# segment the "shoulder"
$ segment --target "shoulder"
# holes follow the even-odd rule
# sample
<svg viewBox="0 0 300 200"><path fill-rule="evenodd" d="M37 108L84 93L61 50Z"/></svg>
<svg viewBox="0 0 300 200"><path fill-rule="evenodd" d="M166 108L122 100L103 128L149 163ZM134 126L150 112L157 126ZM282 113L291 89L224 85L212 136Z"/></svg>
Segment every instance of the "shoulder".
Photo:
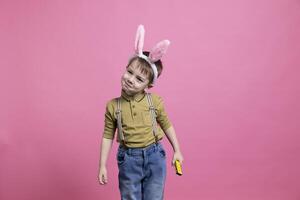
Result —
<svg viewBox="0 0 300 200"><path fill-rule="evenodd" d="M114 112L114 111L117 106L117 99L120 97L115 97L117 98L110 99L110 100L106 102L106 109L112 112Z"/></svg>
<svg viewBox="0 0 300 200"><path fill-rule="evenodd" d="M156 93L150 93L153 101L154 105L158 105L162 103L163 101L162 97Z"/></svg>
<svg viewBox="0 0 300 200"><path fill-rule="evenodd" d="M148 93L151 94L152 98L155 99L161 99L162 97L156 93Z"/></svg>

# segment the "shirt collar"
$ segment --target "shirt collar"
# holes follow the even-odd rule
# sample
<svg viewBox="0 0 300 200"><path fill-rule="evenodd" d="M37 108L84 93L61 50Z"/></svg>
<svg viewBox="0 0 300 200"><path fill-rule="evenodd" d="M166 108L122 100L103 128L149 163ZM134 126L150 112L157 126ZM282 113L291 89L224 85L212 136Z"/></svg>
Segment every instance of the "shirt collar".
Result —
<svg viewBox="0 0 300 200"><path fill-rule="evenodd" d="M136 94L132 96L130 96L127 94L122 90L121 95L124 99L128 101L132 101L134 100L138 102L142 100L143 99L145 95L145 91L144 91L141 93Z"/></svg>

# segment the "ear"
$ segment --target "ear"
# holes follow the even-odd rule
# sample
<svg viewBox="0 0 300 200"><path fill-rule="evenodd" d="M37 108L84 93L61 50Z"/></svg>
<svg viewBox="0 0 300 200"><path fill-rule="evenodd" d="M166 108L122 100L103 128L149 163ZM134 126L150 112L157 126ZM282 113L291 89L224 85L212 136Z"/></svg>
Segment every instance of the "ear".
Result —
<svg viewBox="0 0 300 200"><path fill-rule="evenodd" d="M164 40L162 41L161 41L154 46L151 51L149 55L149 59L153 62L155 62L161 59L162 56L166 53L167 49L170 44L170 41L168 40Z"/></svg>
<svg viewBox="0 0 300 200"><path fill-rule="evenodd" d="M153 84L149 84L147 88L150 89L154 86Z"/></svg>
<svg viewBox="0 0 300 200"><path fill-rule="evenodd" d="M139 25L136 33L135 44L135 50L136 54L141 55L143 52L144 38L145 32L144 27L143 25Z"/></svg>

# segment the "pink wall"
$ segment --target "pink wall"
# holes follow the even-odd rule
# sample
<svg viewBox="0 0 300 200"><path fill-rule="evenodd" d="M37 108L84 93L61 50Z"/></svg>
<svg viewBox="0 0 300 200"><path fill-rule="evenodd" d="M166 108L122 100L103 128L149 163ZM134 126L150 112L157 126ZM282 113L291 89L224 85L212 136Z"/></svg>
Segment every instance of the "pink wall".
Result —
<svg viewBox="0 0 300 200"><path fill-rule="evenodd" d="M165 199L215 200L299 200L300 170L300 134L300 100L299 79L300 67L300 3L296 0L263 0L162 1L158 0L146 1L55 0L43 1L34 0L20 1L0 0L0 111L0 200L47 200L118 199L117 170L115 158L116 143L109 160L109 184L103 187L97 184L99 147L103 126L103 115L106 101L120 94L119 80L128 58L132 53L135 32L138 24L143 23L146 29L145 48L151 48L153 44L161 39L168 38L172 43L164 60L165 69L154 91L164 97L167 110L176 129L185 157L184 176L178 178L169 164ZM168 162L171 162L171 146L164 140L168 153Z"/></svg>

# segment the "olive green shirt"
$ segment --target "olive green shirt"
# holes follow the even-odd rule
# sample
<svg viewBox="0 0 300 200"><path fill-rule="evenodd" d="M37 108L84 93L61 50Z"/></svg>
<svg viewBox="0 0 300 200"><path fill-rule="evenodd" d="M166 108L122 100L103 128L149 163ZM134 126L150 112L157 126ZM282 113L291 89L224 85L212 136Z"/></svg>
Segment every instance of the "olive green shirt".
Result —
<svg viewBox="0 0 300 200"><path fill-rule="evenodd" d="M125 92L122 91L121 100L121 105L122 127L125 140L127 147L144 147L156 142L153 134L151 114L150 113L149 106L145 92L143 93L132 96L128 96ZM109 139L114 139L117 126L117 118L115 113L117 109L117 97L108 102L106 106L105 121L104 132L103 137ZM172 126L165 111L162 98L155 94L151 94L157 117L158 127L157 135L159 140L163 138L164 134L168 128ZM119 137L117 137L117 141L120 142Z"/></svg>

